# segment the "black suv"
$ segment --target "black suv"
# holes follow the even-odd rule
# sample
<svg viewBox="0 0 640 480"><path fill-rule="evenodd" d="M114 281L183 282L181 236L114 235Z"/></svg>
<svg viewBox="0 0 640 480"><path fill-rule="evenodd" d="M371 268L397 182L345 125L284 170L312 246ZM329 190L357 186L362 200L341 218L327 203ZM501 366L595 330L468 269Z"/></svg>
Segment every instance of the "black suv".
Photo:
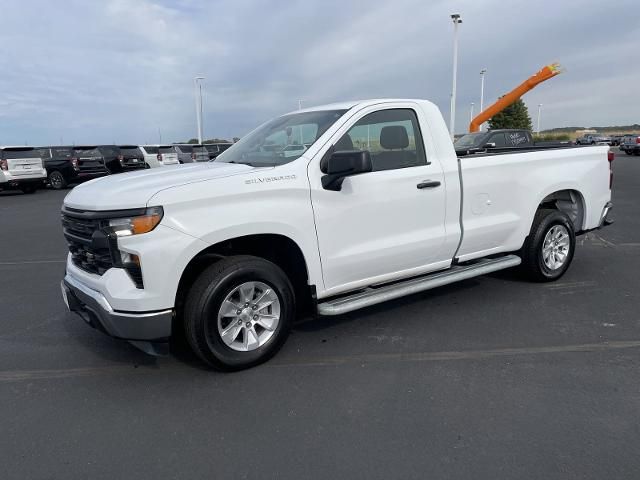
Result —
<svg viewBox="0 0 640 480"><path fill-rule="evenodd" d="M43 160L44 166L47 171L48 182L53 189L62 189L72 184L77 184L95 178L101 177L109 174L102 157L95 147L91 146L51 146L37 148Z"/></svg>
<svg viewBox="0 0 640 480"><path fill-rule="evenodd" d="M125 145L121 146L113 145L101 145L97 147L104 159L106 165L111 173L119 173L146 168L143 153L137 146L131 145Z"/></svg>
<svg viewBox="0 0 640 480"><path fill-rule="evenodd" d="M210 160L214 160L218 155L233 145L232 143L212 143L208 144L203 144L207 151Z"/></svg>

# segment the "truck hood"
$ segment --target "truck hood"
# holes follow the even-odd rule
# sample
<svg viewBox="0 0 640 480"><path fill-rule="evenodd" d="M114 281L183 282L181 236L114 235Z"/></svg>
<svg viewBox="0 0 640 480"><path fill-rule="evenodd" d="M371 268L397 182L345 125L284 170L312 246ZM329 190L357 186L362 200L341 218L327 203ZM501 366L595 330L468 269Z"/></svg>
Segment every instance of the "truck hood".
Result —
<svg viewBox="0 0 640 480"><path fill-rule="evenodd" d="M64 203L67 207L89 210L113 210L144 207L152 196L163 190L193 183L227 177L251 172L256 169L248 165L212 162L169 166L133 172L113 175L89 181L76 187L66 196Z"/></svg>

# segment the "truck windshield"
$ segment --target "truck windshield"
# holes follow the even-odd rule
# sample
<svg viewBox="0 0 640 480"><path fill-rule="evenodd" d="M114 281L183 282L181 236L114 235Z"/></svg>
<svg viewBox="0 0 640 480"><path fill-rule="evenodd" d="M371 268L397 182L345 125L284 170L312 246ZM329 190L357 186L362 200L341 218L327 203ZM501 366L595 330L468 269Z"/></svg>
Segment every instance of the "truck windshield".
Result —
<svg viewBox="0 0 640 480"><path fill-rule="evenodd" d="M271 120L243 138L216 158L215 162L238 163L261 167L283 165L298 158L332 125L348 110L326 110L324 111L314 111L290 114Z"/></svg>
<svg viewBox="0 0 640 480"><path fill-rule="evenodd" d="M465 149L478 147L481 143L482 140L486 133L475 133L467 134L455 141L454 145L456 149Z"/></svg>

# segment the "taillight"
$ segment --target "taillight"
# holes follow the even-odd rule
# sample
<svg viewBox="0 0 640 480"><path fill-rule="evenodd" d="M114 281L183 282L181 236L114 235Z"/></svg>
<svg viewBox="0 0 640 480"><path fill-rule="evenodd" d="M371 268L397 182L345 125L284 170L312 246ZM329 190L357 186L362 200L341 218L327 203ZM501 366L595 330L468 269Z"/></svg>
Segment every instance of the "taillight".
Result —
<svg viewBox="0 0 640 480"><path fill-rule="evenodd" d="M636 144L640 144L640 136L636 138Z"/></svg>
<svg viewBox="0 0 640 480"><path fill-rule="evenodd" d="M192 160L195 160L196 159L196 155L197 154L193 153L191 155Z"/></svg>
<svg viewBox="0 0 640 480"><path fill-rule="evenodd" d="M122 154L121 154L117 156L117 158L122 166L124 163L124 158Z"/></svg>
<svg viewBox="0 0 640 480"><path fill-rule="evenodd" d="M158 162L163 162L163 157L161 153L159 153L158 152L157 157Z"/></svg>
<svg viewBox="0 0 640 480"><path fill-rule="evenodd" d="M1 161L0 159L0 170L8 171L8 163L6 159L2 159Z"/></svg>
<svg viewBox="0 0 640 480"><path fill-rule="evenodd" d="M76 170L78 170L79 169L78 164L78 158L74 158L76 157L72 158L71 157L71 161L72 167Z"/></svg>

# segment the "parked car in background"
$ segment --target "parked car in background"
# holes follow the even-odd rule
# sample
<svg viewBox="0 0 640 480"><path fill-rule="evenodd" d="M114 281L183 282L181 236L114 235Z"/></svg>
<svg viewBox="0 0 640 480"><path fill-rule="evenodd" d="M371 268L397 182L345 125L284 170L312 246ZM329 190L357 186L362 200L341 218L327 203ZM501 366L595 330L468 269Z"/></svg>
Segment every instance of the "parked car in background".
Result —
<svg viewBox="0 0 640 480"><path fill-rule="evenodd" d="M60 146L38 147L40 155L43 160L47 173L48 183L54 189L63 189L72 184L78 184L91 179L100 177L110 174L99 151L94 146L87 150L82 150L82 147Z"/></svg>
<svg viewBox="0 0 640 480"><path fill-rule="evenodd" d="M0 190L18 189L25 193L34 193L40 187L45 185L47 174L41 157L38 151L31 147L19 146L17 147L5 146L0 148Z"/></svg>
<svg viewBox="0 0 640 480"><path fill-rule="evenodd" d="M121 173L129 171L137 170L146 168L143 155L137 146L127 145L120 147L116 145L93 145L86 148L96 148L104 160L106 166L110 173Z"/></svg>
<svg viewBox="0 0 640 480"><path fill-rule="evenodd" d="M628 155L640 155L640 135L626 135L623 140L620 146L620 150L624 151Z"/></svg>
<svg viewBox="0 0 640 480"><path fill-rule="evenodd" d="M118 159L123 170L123 171L136 170L142 168L149 168L150 166L145 163L145 159L142 150L136 145L120 145L118 148L120 152Z"/></svg>
<svg viewBox="0 0 640 480"><path fill-rule="evenodd" d="M209 161L209 154L207 150L203 145L193 144L174 144L174 146L178 155L179 162L181 163L204 162Z"/></svg>
<svg viewBox="0 0 640 480"><path fill-rule="evenodd" d="M202 145L206 148L207 152L208 150L208 155L210 160L214 160L218 155L233 145L233 143L210 143Z"/></svg>
<svg viewBox="0 0 640 480"><path fill-rule="evenodd" d="M617 146L621 144L622 140L624 137L624 135L611 135L611 141L610 145L615 146Z"/></svg>
<svg viewBox="0 0 640 480"><path fill-rule="evenodd" d="M576 139L576 145L585 145L606 144L611 145L611 137L600 134L587 134Z"/></svg>
<svg viewBox="0 0 640 480"><path fill-rule="evenodd" d="M174 146L170 145L144 145L139 147L143 154L146 164L153 168L170 165L179 164L178 155Z"/></svg>
<svg viewBox="0 0 640 480"><path fill-rule="evenodd" d="M522 129L499 129L483 132L467 133L454 142L454 149L460 154L465 152L493 148L525 147L534 145L534 140L530 131Z"/></svg>

